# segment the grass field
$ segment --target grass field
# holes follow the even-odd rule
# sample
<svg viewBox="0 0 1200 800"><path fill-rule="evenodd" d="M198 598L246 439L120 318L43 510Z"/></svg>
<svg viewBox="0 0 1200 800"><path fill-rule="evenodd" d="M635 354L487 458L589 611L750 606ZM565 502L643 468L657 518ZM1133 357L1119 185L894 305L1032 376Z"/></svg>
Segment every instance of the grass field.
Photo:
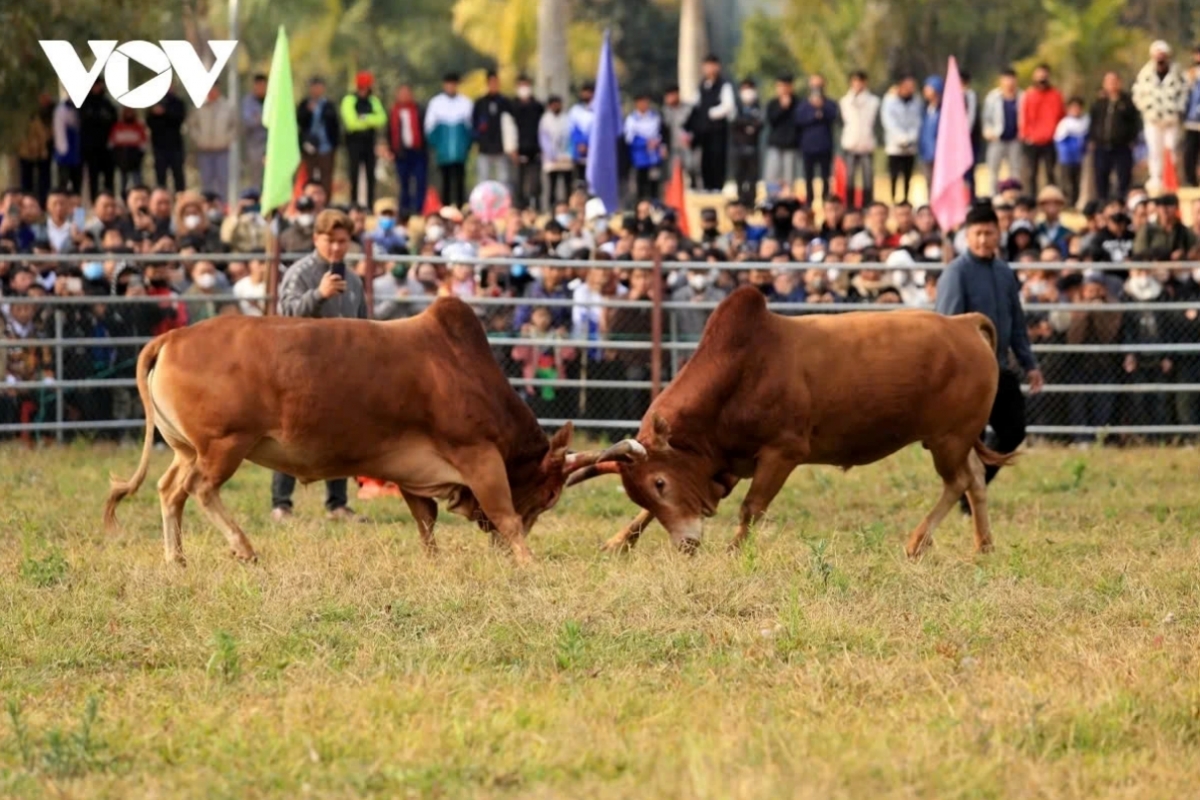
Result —
<svg viewBox="0 0 1200 800"><path fill-rule="evenodd" d="M677 556L657 527L628 558L601 556L596 547L633 513L611 478L576 488L533 531L534 568L518 570L463 521L443 514L440 558L427 559L403 503L388 499L358 506L378 523L341 526L322 520L320 484L298 491L300 521L280 529L266 521L269 475L247 464L223 493L262 556L256 567L229 559L223 538L189 502L183 534L188 569L164 565L155 481L168 459L158 452L147 485L119 510L124 532L107 537L98 524L109 471L131 474L137 451L76 447L38 452L0 449L0 768L0 797L680 797L1181 798L1200 793L1200 453L1194 450L1089 451L1033 450L991 492L997 552L976 558L967 520L951 516L921 563L904 560L902 538L935 499L940 485L919 448L847 475L826 468L798 470L751 548L736 557L723 553L744 485L723 506L696 558Z"/></svg>

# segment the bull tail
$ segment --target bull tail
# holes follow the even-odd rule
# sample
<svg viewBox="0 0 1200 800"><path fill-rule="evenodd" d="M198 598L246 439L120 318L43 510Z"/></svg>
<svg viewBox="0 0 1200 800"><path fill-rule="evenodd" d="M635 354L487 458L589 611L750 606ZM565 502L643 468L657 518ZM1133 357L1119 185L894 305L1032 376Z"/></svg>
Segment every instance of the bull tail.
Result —
<svg viewBox="0 0 1200 800"><path fill-rule="evenodd" d="M981 336L988 344L991 350L995 351L997 346L998 338L997 332L994 323L986 316L982 314L976 313L972 315L976 318L977 328Z"/></svg>
<svg viewBox="0 0 1200 800"><path fill-rule="evenodd" d="M122 480L114 475L110 477L110 491L104 507L104 524L106 529L110 531L116 527L116 507L123 500L137 492L146 477L150 456L153 448L155 425L155 411L149 388L148 379L149 373L154 367L164 342L161 336L151 341L142 350L137 361L136 378L137 388L145 413L145 430L143 447L139 464L133 476L127 480Z"/></svg>
<svg viewBox="0 0 1200 800"><path fill-rule="evenodd" d="M982 440L976 440L973 446L976 453L984 465L990 466L1001 467L1009 466L1015 462L1018 457L1017 453L1004 454L993 450L984 445Z"/></svg>

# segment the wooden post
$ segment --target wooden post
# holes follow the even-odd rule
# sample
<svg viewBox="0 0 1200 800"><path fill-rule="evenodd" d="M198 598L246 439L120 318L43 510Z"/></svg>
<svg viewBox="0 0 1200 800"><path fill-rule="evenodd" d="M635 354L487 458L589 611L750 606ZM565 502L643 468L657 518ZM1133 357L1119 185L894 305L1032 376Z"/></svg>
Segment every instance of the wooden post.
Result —
<svg viewBox="0 0 1200 800"><path fill-rule="evenodd" d="M662 324L663 280L662 258L659 249L655 245L651 284L652 290L651 329L652 346L651 351L651 399L656 398L661 390L662 378L662 342L663 328Z"/></svg>
<svg viewBox="0 0 1200 800"><path fill-rule="evenodd" d="M267 298L264 312L265 316L275 315L278 301L277 295L281 262L280 237L277 231L269 228L269 265L266 290ZM278 224L282 223L281 211L276 210L274 223Z"/></svg>
<svg viewBox="0 0 1200 800"><path fill-rule="evenodd" d="M374 319L374 294L373 287L374 279L373 240L367 237L363 244L364 255L363 264L363 270L364 292L368 319Z"/></svg>

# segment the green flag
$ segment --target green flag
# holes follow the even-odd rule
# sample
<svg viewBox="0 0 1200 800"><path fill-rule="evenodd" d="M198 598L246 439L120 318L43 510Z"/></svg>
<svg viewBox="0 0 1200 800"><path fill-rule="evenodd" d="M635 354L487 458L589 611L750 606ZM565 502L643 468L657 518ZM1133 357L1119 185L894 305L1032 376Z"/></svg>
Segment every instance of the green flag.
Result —
<svg viewBox="0 0 1200 800"><path fill-rule="evenodd" d="M261 211L264 216L291 201L294 177L301 161L288 41L283 25L279 29L268 80L267 92L264 101L262 122L268 133L261 199Z"/></svg>

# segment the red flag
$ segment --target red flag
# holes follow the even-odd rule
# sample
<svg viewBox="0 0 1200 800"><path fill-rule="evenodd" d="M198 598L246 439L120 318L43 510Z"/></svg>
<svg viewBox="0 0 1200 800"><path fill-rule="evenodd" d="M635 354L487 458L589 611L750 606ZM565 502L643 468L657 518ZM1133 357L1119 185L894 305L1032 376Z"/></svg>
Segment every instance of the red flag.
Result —
<svg viewBox="0 0 1200 800"><path fill-rule="evenodd" d="M1169 148L1164 148L1163 165L1163 191L1167 193L1175 193L1179 190L1178 178L1175 167L1172 153Z"/></svg>
<svg viewBox="0 0 1200 800"><path fill-rule="evenodd" d="M308 172L307 165L302 162L300 167L297 171L293 186L292 199L293 202L302 195L304 187L308 180Z"/></svg>
<svg viewBox="0 0 1200 800"><path fill-rule="evenodd" d="M437 214L443 206L443 204L435 187L428 186L422 209L422 216L426 217L433 214Z"/></svg>
<svg viewBox="0 0 1200 800"><path fill-rule="evenodd" d="M841 156L835 158L833 173L833 183L832 192L826 192L826 194L831 194L841 198L848 203L852 201L852 198L846 198L846 189L848 181L848 175L845 162ZM809 205L813 204L815 198L807 198Z"/></svg>
<svg viewBox="0 0 1200 800"><path fill-rule="evenodd" d="M676 160L668 183L665 192L664 198L666 206L674 210L677 218L679 231L684 237L690 237L689 225L685 199L684 183L681 162Z"/></svg>

